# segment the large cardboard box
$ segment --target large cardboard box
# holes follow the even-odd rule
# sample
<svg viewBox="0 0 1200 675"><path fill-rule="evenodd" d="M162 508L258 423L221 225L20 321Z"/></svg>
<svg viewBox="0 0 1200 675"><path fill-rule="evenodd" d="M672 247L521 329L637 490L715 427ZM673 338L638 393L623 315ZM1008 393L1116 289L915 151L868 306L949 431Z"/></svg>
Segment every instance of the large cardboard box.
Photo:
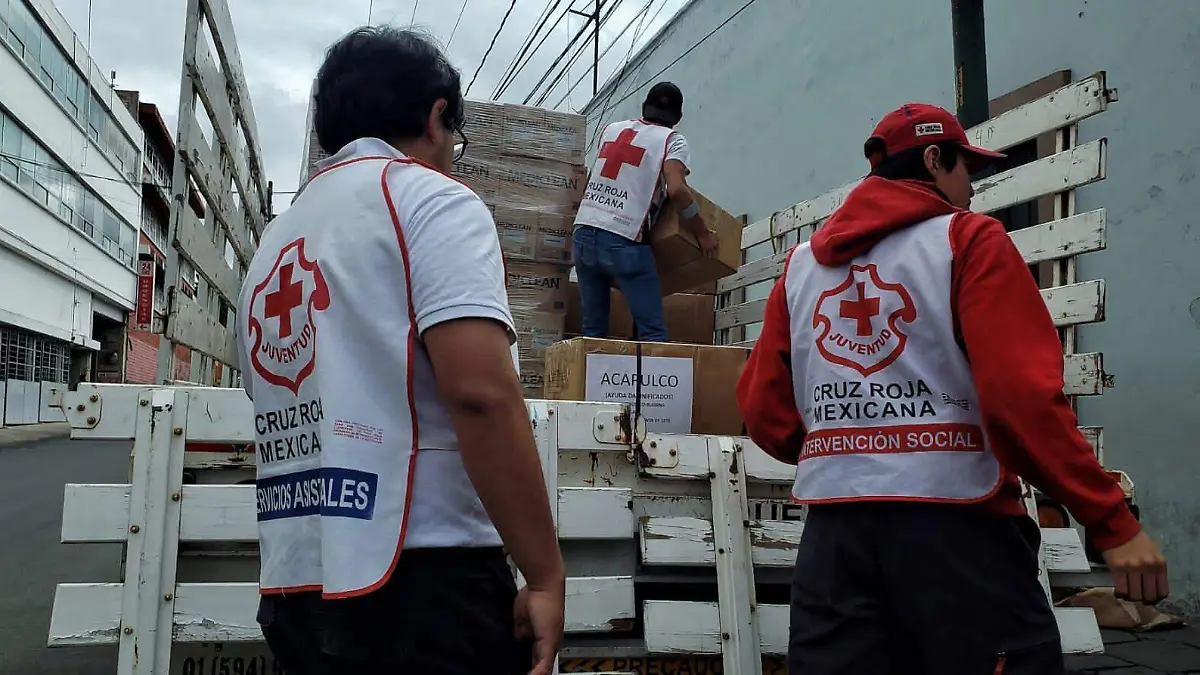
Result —
<svg viewBox="0 0 1200 675"><path fill-rule="evenodd" d="M576 338L553 345L546 353L545 376L545 398L554 400L634 402L639 368L638 346L640 345L641 413L646 420L648 430L666 433L685 433L739 435L744 431L735 393L736 383L750 350L742 347L708 346L667 343L642 343L586 338Z"/></svg>
<svg viewBox="0 0 1200 675"><path fill-rule="evenodd" d="M504 258L510 261L523 261L553 263L568 266L571 261L573 219L564 215L536 210L497 206L493 212Z"/></svg>
<svg viewBox="0 0 1200 675"><path fill-rule="evenodd" d="M506 283L510 308L516 320L521 320L519 316L537 312L545 312L565 314L569 290L569 270L559 265L511 261L506 263Z"/></svg>
<svg viewBox="0 0 1200 675"><path fill-rule="evenodd" d="M586 170L580 165L505 155L490 157L472 153L469 148L467 154L454 165L452 174L471 189L488 205L533 210L572 218L577 211L586 186Z"/></svg>
<svg viewBox="0 0 1200 675"><path fill-rule="evenodd" d="M698 203L700 214L709 228L716 231L719 241L718 255L711 259L703 256L695 237L682 224L676 207L668 202L652 228L650 236L658 268L663 295L668 295L704 285L734 273L741 264L741 236L743 225L741 219L736 218L693 189L692 194Z"/></svg>
<svg viewBox="0 0 1200 675"><path fill-rule="evenodd" d="M496 157L504 155L583 165L585 155L586 121L585 116L526 106L485 101L466 100L466 124L464 130L469 142L467 154L483 157Z"/></svg>
<svg viewBox="0 0 1200 675"><path fill-rule="evenodd" d="M714 338L715 328L715 299L712 295L692 294L674 294L663 298L664 317L669 341L711 346ZM623 294L614 289L611 293L608 337L620 340L634 340L634 321ZM578 335L582 334L582 319L581 300L578 283L570 283L565 325L565 335Z"/></svg>
<svg viewBox="0 0 1200 675"><path fill-rule="evenodd" d="M522 364L527 361L539 363L543 363L546 350L555 343L563 339L566 316L565 312L514 312L514 320L517 336L518 349Z"/></svg>

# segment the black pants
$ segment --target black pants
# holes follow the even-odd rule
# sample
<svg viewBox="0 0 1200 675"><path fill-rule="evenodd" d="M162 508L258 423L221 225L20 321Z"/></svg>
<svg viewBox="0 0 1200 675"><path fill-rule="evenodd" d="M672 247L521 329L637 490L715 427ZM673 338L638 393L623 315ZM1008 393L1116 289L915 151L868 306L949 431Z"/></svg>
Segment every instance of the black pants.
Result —
<svg viewBox="0 0 1200 675"><path fill-rule="evenodd" d="M501 675L524 675L532 665L532 645L520 643L514 637L513 605L516 595L515 583L501 548L481 549L420 549L404 551L389 582L373 593L353 599L323 600L316 593L262 596L258 619L269 647L290 675L404 675L459 675L463 673L486 672Z"/></svg>
<svg viewBox="0 0 1200 675"><path fill-rule="evenodd" d="M799 675L1063 675L1064 666L1056 621L1038 580L1039 530L1031 518L988 515L972 508L954 505L862 503L811 507L797 558L792 591L788 673Z"/></svg>

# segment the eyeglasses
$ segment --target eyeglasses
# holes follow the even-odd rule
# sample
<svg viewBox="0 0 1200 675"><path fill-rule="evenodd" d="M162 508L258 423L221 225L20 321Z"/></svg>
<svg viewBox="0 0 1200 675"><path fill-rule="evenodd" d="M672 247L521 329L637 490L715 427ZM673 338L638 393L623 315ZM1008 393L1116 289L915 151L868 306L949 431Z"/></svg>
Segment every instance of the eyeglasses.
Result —
<svg viewBox="0 0 1200 675"><path fill-rule="evenodd" d="M459 162L464 156L469 143L467 138L463 132L461 124L456 124L451 132L457 137L453 147L453 162Z"/></svg>

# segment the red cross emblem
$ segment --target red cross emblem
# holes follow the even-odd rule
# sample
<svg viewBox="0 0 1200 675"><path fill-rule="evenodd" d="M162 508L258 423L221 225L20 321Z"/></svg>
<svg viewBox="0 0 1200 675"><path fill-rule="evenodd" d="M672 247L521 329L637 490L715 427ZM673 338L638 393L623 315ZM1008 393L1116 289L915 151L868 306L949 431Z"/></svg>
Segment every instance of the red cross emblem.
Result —
<svg viewBox="0 0 1200 675"><path fill-rule="evenodd" d="M629 128L621 131L615 140L603 143L598 155L604 162L599 174L603 177L612 180L616 179L624 165L639 167L644 159L646 149L632 144L638 133L635 129Z"/></svg>
<svg viewBox="0 0 1200 675"><path fill-rule="evenodd" d="M307 257L304 248L305 241L302 236L283 248L267 275L255 286L251 296L247 325L249 342L253 345L250 356L255 371L268 383L287 388L298 396L301 383L312 373L315 366L317 328L314 320L314 313L328 309L330 302L330 294L317 262Z"/></svg>
<svg viewBox="0 0 1200 675"><path fill-rule="evenodd" d="M846 279L834 288L824 291L818 298L813 316L813 328L819 331L815 346L826 361L853 369L864 377L888 368L902 354L907 342L907 336L900 327L901 322L910 324L917 319L917 310L909 293L902 284L882 281L876 264L852 265Z"/></svg>

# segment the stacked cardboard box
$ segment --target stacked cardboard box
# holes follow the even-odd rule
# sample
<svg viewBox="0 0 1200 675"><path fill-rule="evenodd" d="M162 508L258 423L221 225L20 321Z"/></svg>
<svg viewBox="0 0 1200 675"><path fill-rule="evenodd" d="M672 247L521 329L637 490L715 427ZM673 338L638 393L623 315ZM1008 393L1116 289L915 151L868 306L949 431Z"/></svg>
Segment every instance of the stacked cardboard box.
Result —
<svg viewBox="0 0 1200 675"><path fill-rule="evenodd" d="M664 320L668 341L700 345L713 345L715 330L715 298L713 294L690 292L668 295L662 299ZM605 337L618 340L632 340L636 338L634 322L624 296L614 288L611 292L608 332ZM574 337L582 335L582 306L578 284L572 282L568 291L565 336Z"/></svg>
<svg viewBox="0 0 1200 675"><path fill-rule="evenodd" d="M467 100L465 134L468 144L465 156L454 165L454 175L479 195L493 212L506 267L509 302L517 329L522 381L527 399L543 396L545 354L548 346L563 339L568 305L568 278L571 259L571 229L587 182L584 155L586 119L581 116L516 105Z"/></svg>

